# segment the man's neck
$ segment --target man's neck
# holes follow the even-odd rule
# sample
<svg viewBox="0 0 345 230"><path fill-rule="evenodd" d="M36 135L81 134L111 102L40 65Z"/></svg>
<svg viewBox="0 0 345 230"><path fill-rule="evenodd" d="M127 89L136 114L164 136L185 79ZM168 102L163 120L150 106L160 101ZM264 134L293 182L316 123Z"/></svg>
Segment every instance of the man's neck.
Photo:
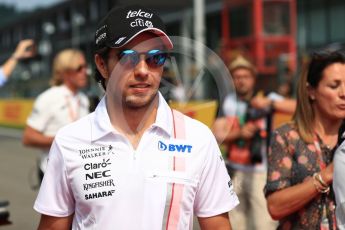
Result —
<svg viewBox="0 0 345 230"><path fill-rule="evenodd" d="M111 102L107 102L107 108L111 123L116 130L117 130L128 138L134 148L138 146L140 140L145 131L155 122L158 108L158 103L159 99L158 96L148 106L137 108L131 108L123 106L118 106L110 105Z"/></svg>

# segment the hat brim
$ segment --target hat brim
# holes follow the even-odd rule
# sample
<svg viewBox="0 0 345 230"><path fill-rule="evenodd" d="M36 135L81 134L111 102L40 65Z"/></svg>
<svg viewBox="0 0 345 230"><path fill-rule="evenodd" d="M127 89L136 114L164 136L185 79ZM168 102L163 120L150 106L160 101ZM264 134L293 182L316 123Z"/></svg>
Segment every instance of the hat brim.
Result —
<svg viewBox="0 0 345 230"><path fill-rule="evenodd" d="M120 48L127 44L131 41L136 37L142 33L145 32L152 32L155 34L160 38L161 38L163 43L166 47L169 50L173 49L173 44L168 35L161 30L156 28L146 28L139 31L127 39L122 45L118 46L110 46L108 47L115 48Z"/></svg>

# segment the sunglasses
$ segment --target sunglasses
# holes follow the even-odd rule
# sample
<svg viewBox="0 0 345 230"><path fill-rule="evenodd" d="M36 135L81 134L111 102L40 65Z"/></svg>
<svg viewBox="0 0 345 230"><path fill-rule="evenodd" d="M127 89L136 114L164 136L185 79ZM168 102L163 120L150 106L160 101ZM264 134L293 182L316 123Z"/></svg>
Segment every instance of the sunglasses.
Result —
<svg viewBox="0 0 345 230"><path fill-rule="evenodd" d="M87 64L82 64L80 65L75 68L70 68L67 70L72 71L78 73L86 69L87 69Z"/></svg>
<svg viewBox="0 0 345 230"><path fill-rule="evenodd" d="M145 56L145 61L148 66L152 68L155 68L163 66L165 62L167 57L167 53L162 51L158 49L154 49L146 52L140 52L140 53L134 50L125 50L121 51L118 55L118 59L120 63L120 64L133 68L140 62L140 56L143 55Z"/></svg>

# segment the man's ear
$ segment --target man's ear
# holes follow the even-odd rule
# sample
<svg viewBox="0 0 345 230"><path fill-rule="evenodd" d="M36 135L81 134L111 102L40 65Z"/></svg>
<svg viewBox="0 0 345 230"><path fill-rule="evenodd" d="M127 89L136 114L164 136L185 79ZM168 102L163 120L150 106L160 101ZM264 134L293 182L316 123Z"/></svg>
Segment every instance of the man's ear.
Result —
<svg viewBox="0 0 345 230"><path fill-rule="evenodd" d="M108 79L109 77L109 73L106 62L99 54L95 54L94 56L94 60L97 68L100 73L104 79Z"/></svg>

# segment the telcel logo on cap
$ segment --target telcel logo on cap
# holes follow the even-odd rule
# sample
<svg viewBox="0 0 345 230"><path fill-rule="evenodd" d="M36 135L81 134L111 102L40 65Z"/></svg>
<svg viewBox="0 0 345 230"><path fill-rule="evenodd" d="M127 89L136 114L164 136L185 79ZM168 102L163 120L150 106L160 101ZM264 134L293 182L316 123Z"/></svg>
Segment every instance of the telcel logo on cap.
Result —
<svg viewBox="0 0 345 230"><path fill-rule="evenodd" d="M151 18L152 18L153 14L152 13L148 13L140 9L137 11L131 11L131 10L127 12L127 16L126 18L138 17Z"/></svg>
<svg viewBox="0 0 345 230"><path fill-rule="evenodd" d="M152 28L153 26L152 22L149 20L145 20L142 18L148 18L148 19L152 18L153 14L154 13L148 13L140 9L137 11L128 10L126 19L131 18L136 18L135 20L130 22L130 26L133 27L143 27Z"/></svg>

